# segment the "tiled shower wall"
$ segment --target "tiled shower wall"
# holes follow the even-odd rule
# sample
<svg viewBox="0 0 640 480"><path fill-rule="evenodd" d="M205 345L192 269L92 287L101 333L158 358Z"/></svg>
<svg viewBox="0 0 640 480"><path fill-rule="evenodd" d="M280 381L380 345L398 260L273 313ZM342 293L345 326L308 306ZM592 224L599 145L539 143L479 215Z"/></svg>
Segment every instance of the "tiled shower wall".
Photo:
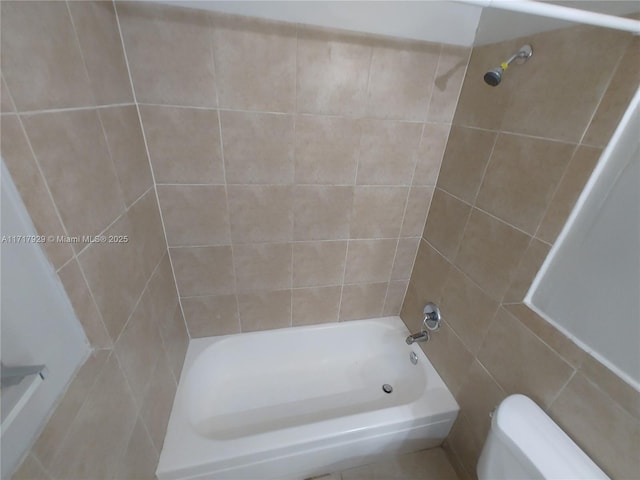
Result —
<svg viewBox="0 0 640 480"><path fill-rule="evenodd" d="M177 296L149 162L128 75L113 4L108 2L1 2L1 55L2 83L1 152L39 234L47 236L114 236L129 240L123 243L67 243L49 240L43 246L95 351L78 373L14 478L19 479L153 478L188 339Z"/></svg>
<svg viewBox="0 0 640 480"><path fill-rule="evenodd" d="M103 2L20 2L2 1L2 154L39 233L46 236L112 235L129 238L126 243L97 244L50 242L43 245L62 282L95 352L81 369L14 478L138 478L153 476L187 343L183 309L192 337L399 313L428 210L470 50L442 45L389 40L230 17L164 6Z"/></svg>
<svg viewBox="0 0 640 480"><path fill-rule="evenodd" d="M425 43L397 41L150 4L118 3L117 8L136 98L140 110L181 303L190 334L195 337L380 316L399 313L419 243L469 55L469 49Z"/></svg>
<svg viewBox="0 0 640 480"><path fill-rule="evenodd" d="M425 229L401 315L412 331L420 327L422 307L427 300L439 302L445 320L443 328L422 346L461 405L461 413L446 443L463 465L463 472L474 478L476 463L490 426L489 412L508 394L523 392L539 404L612 478L636 479L640 468L640 394L523 304L523 298L568 216L601 153L640 82L640 41L624 33L587 27L576 27L473 49ZM510 68L496 89L483 84L483 73L526 43L532 44L534 55L526 65Z"/></svg>

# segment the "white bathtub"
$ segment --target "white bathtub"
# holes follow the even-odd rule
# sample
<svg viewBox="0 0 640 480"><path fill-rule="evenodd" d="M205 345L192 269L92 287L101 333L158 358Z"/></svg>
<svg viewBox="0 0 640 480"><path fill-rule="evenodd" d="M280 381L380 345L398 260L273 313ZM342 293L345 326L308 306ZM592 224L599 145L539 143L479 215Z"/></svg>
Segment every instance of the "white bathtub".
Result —
<svg viewBox="0 0 640 480"><path fill-rule="evenodd" d="M448 434L460 408L420 348L404 342L409 333L399 316L376 319L318 325L191 340L170 418L157 472L158 479L301 479L372 462L381 454L413 451L439 445ZM383 391L382 384L392 385L393 392L388 394ZM419 357L416 366L410 360L411 351Z"/></svg>

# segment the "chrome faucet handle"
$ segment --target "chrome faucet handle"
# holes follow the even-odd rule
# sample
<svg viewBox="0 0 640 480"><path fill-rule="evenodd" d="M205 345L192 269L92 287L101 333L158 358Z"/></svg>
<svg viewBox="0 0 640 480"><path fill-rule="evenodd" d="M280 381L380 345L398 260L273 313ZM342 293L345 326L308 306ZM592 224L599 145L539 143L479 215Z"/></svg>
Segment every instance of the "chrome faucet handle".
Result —
<svg viewBox="0 0 640 480"><path fill-rule="evenodd" d="M430 302L425 305L423 312L424 313L423 324L426 329L431 331L435 331L439 330L441 323L442 318L439 307L433 302Z"/></svg>

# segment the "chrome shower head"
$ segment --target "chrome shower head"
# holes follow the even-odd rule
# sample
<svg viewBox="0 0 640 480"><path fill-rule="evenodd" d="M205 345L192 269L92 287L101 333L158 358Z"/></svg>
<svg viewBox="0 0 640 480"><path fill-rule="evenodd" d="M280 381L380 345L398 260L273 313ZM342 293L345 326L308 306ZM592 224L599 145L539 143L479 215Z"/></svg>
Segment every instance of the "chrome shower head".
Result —
<svg viewBox="0 0 640 480"><path fill-rule="evenodd" d="M487 84L494 87L500 84L504 72L508 69L510 65L515 59L516 63L522 64L529 60L532 55L532 49L530 45L525 45L519 49L519 51L497 67L485 73L484 80Z"/></svg>
<svg viewBox="0 0 640 480"><path fill-rule="evenodd" d="M484 76L484 80L488 85L493 86L497 86L501 82L504 71L503 67L497 67L487 72L486 72Z"/></svg>

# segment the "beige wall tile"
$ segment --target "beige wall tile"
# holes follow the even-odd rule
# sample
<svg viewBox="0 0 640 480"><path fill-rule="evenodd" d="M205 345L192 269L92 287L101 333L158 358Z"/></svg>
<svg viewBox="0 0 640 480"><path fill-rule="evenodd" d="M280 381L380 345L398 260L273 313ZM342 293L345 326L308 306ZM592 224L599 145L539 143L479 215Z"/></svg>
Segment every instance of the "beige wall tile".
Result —
<svg viewBox="0 0 640 480"><path fill-rule="evenodd" d="M554 51L554 55L536 56L523 68L515 68L508 73L499 88L492 88L481 82L466 82L462 89L455 123L497 130L504 129L512 132L573 142L579 142L611 77L616 64L622 55L629 39L624 33L585 26L579 26L535 35L525 38L503 42L474 49L468 69L467 78L480 78L489 66L510 55L524 43L533 44L536 52ZM605 62L593 61L600 55L607 58ZM558 77L547 75L550 71L556 72ZM526 84L526 95L521 89Z"/></svg>
<svg viewBox="0 0 640 480"><path fill-rule="evenodd" d="M123 458L119 462L118 471L114 478L151 479L155 477L155 472L159 458L159 454L156 450L141 420L139 418L135 425L131 436L125 450Z"/></svg>
<svg viewBox="0 0 640 480"><path fill-rule="evenodd" d="M435 78L427 115L427 121L450 123L453 119L462 85L464 80L466 69L471 52L471 48L442 44L438 66Z"/></svg>
<svg viewBox="0 0 640 480"><path fill-rule="evenodd" d="M512 91L522 89L523 76L528 72L521 72L517 79L513 78L519 69L515 67L504 76L512 79L508 82L504 82L497 88L492 87L483 82L475 79L481 79L488 69L510 56L522 46L524 39L517 39L473 48L467 69L466 77L475 81L464 82L461 91L454 119L455 124L495 130L499 130L508 107ZM524 42L531 42L530 37ZM536 55L538 49L536 44Z"/></svg>
<svg viewBox="0 0 640 480"><path fill-rule="evenodd" d="M364 120L362 124L362 133L360 143L360 155L356 183L360 185L410 185L415 168L417 154L420 143L422 128L422 124L382 120Z"/></svg>
<svg viewBox="0 0 640 480"><path fill-rule="evenodd" d="M162 340L158 329L151 314L150 298L148 290L146 290L117 341L114 350L121 368L129 384L137 404L141 405L159 356L162 352Z"/></svg>
<svg viewBox="0 0 640 480"><path fill-rule="evenodd" d="M568 363L575 368L578 368L583 362L586 356L586 352L580 348L569 338L545 320L539 316L526 305L522 303L504 306L504 308L517 318L526 327L552 349L557 353Z"/></svg>
<svg viewBox="0 0 640 480"><path fill-rule="evenodd" d="M554 191L572 156L575 145L500 133L497 138L476 202L477 206L532 235L534 234L550 201Z"/></svg>
<svg viewBox="0 0 640 480"><path fill-rule="evenodd" d="M139 201L132 205L127 214L132 222L132 237L130 240L134 245L137 251L137 256L141 263L143 271L147 279L149 278L164 255L167 249L160 212L154 190L149 190Z"/></svg>
<svg viewBox="0 0 640 480"><path fill-rule="evenodd" d="M346 34L328 30L301 29L298 34L297 61L297 108L299 112L348 115L357 116L364 114L366 104L367 86L372 50L371 43L362 36Z"/></svg>
<svg viewBox="0 0 640 480"><path fill-rule="evenodd" d="M103 126L109 150L127 206L130 205L153 185L153 180L147 155L144 140L136 107L132 106L105 108L97 111Z"/></svg>
<svg viewBox="0 0 640 480"><path fill-rule="evenodd" d="M171 366L168 360L167 352L163 351L159 358L154 370L145 399L140 410L140 416L149 434L155 448L159 452L161 452L168 423L177 387L171 371Z"/></svg>
<svg viewBox="0 0 640 480"><path fill-rule="evenodd" d="M469 203L474 203L486 166L489 160L496 137L496 133L487 131L467 128L455 125L451 129L438 180L438 187Z"/></svg>
<svg viewBox="0 0 640 480"><path fill-rule="evenodd" d="M119 2L116 6L137 101L147 103L208 107L216 106L214 71L210 29L208 16L196 10L131 2Z"/></svg>
<svg viewBox="0 0 640 480"><path fill-rule="evenodd" d="M222 108L229 108L277 112L293 112L295 108L296 29L294 25L213 13L212 17L213 31L213 40L219 101Z"/></svg>
<svg viewBox="0 0 640 480"><path fill-rule="evenodd" d="M577 373L550 408L549 414L586 453L612 478L635 478L640 468L640 457L636 454L640 449L640 422L623 410L600 390L582 375Z"/></svg>
<svg viewBox="0 0 640 480"><path fill-rule="evenodd" d="M69 235L94 235L99 233L118 217L126 208L113 163L110 158L98 116L95 110L82 110L23 116L26 131Z"/></svg>
<svg viewBox="0 0 640 480"><path fill-rule="evenodd" d="M470 206L454 197L442 190L436 189L434 193L424 231L423 236L428 241L449 259L454 259L458 251L471 210Z"/></svg>
<svg viewBox="0 0 640 480"><path fill-rule="evenodd" d="M17 470L12 474L11 479L16 480L50 480L51 478L33 453L29 453Z"/></svg>
<svg viewBox="0 0 640 480"><path fill-rule="evenodd" d="M431 478L443 480L458 480L456 473L442 448L432 448L431 449L423 450L413 453L398 456L395 462L400 468L400 472L407 472L411 477L418 478L424 475L427 478Z"/></svg>
<svg viewBox="0 0 640 480"><path fill-rule="evenodd" d="M305 287L331 285L342 285L345 264L347 245L347 241L332 241L328 242L297 242L293 244L293 287Z"/></svg>
<svg viewBox="0 0 640 480"><path fill-rule="evenodd" d="M66 435L92 387L99 376L111 352L110 350L94 350L89 357L81 367L76 375L72 380L64 395L59 402L33 446L32 450L46 470L50 467L60 448Z"/></svg>
<svg viewBox="0 0 640 480"><path fill-rule="evenodd" d="M475 472L473 476L468 472L460 459L456 453L452 449L448 437L443 443L442 448L457 476L459 480L472 480L477 477L475 477Z"/></svg>
<svg viewBox="0 0 640 480"><path fill-rule="evenodd" d="M369 186L365 187L356 187L354 191L354 198L351 216L350 237L355 239L372 238L390 238L398 236L402 225L402 217L407 197L408 187Z"/></svg>
<svg viewBox="0 0 640 480"><path fill-rule="evenodd" d="M295 151L295 182L299 184L319 184L350 185L355 183L356 169L359 156L360 136L361 126L359 121L343 117L298 115L296 119L295 132L296 136Z"/></svg>
<svg viewBox="0 0 640 480"><path fill-rule="evenodd" d="M500 309L493 322L486 336L485 341L478 355L478 359L492 376L507 393L520 393L530 397L544 408L549 406L553 400L573 374L575 370L523 325L514 317L504 309Z"/></svg>
<svg viewBox="0 0 640 480"><path fill-rule="evenodd" d="M390 281L388 287L383 310L383 316L394 316L399 315L401 310L408 284L408 280L402 280L398 281Z"/></svg>
<svg viewBox="0 0 640 480"><path fill-rule="evenodd" d="M296 289L292 290L292 325L296 326L303 325L307 325L330 322L337 322L338 318L342 289L340 286L330 286L328 287L317 287Z"/></svg>
<svg viewBox="0 0 640 480"><path fill-rule="evenodd" d="M118 365L115 355L111 355L106 365L94 384L71 426L62 444L50 471L54 478L108 478L115 474L118 467L120 457L129 440L136 418L136 406L124 376Z"/></svg>
<svg viewBox="0 0 640 480"><path fill-rule="evenodd" d="M293 190L293 203L294 217L293 236L294 240L326 240L345 239L349 237L349 227L351 216L351 210L353 202L353 187L341 186L296 186Z"/></svg>
<svg viewBox="0 0 640 480"><path fill-rule="evenodd" d="M474 354L478 352L489 326L495 315L499 305L497 301L492 299L460 271L456 268L452 268L448 276L439 305L443 316L469 350Z"/></svg>
<svg viewBox="0 0 640 480"><path fill-rule="evenodd" d="M161 334L164 325L170 323L173 319L175 310L178 305L178 297L172 269L168 252L164 255L156 270L151 278L147 287L149 295L151 298L150 305L153 311L152 317L161 330Z"/></svg>
<svg viewBox="0 0 640 480"><path fill-rule="evenodd" d="M372 56L367 97L367 115L374 117L391 118L420 121L425 119L437 66L440 52L440 44L435 43L399 41L393 42L386 41L383 45L375 45Z"/></svg>
<svg viewBox="0 0 640 480"><path fill-rule="evenodd" d="M65 2L3 2L1 10L2 75L11 91L13 98L19 111L35 110L53 108L88 106L94 104L94 99L74 31L69 13Z"/></svg>
<svg viewBox="0 0 640 480"><path fill-rule="evenodd" d="M40 172L25 135L17 117L4 115L0 121L0 146L3 159L22 198L39 235L53 236L65 235L64 228L56 212L56 208L45 181ZM43 247L54 267L58 268L71 258L73 254L70 244L55 242L46 242Z"/></svg>
<svg viewBox="0 0 640 480"><path fill-rule="evenodd" d="M476 466L484 444L475 439L475 436L467 434L471 429L470 423L461 412L457 418L447 439L447 441L455 452L462 463L465 470L471 474L470 478L476 478Z"/></svg>
<svg viewBox="0 0 640 480"><path fill-rule="evenodd" d="M348 248L344 283L364 283L387 282L391 274L397 242L395 239L385 239L383 240L350 240Z"/></svg>
<svg viewBox="0 0 640 480"><path fill-rule="evenodd" d="M170 320L161 325L160 331L162 336L167 359L176 384L180 381L180 376L189 341L189 337L180 307L178 306L174 311L173 315ZM158 446L155 435L153 435L154 443ZM162 441L164 437L164 432L159 437ZM169 406L168 411L171 411Z"/></svg>
<svg viewBox="0 0 640 480"><path fill-rule="evenodd" d="M156 183L209 183L220 184L224 183L224 169L222 161L218 113L214 110L152 106L143 105L139 107Z"/></svg>
<svg viewBox="0 0 640 480"><path fill-rule="evenodd" d="M578 146L562 178L559 182L556 190L549 204L543 219L535 235L546 242L554 243L564 225L601 155L602 149L583 146Z"/></svg>
<svg viewBox="0 0 640 480"><path fill-rule="evenodd" d="M581 366L580 372L593 383L597 386L636 419L640 419L640 393L623 380L600 362L590 355L586 354Z"/></svg>
<svg viewBox="0 0 640 480"><path fill-rule="evenodd" d="M292 243L274 243L272 244L251 244L234 246L233 254L237 279L237 291L241 292L276 289L281 290L291 288L292 266Z"/></svg>
<svg viewBox="0 0 640 480"><path fill-rule="evenodd" d="M294 116L288 115L239 112L224 111L220 113L222 125L222 133L227 183L233 184L251 184L258 183L281 184L291 184L294 178L294 147L295 143L294 126Z"/></svg>
<svg viewBox="0 0 640 480"><path fill-rule="evenodd" d="M130 81L121 41L114 7L112 3L97 1L90 2L69 2L68 6L78 38L91 85L97 104L112 104L129 102L133 100Z"/></svg>
<svg viewBox="0 0 640 480"><path fill-rule="evenodd" d="M14 103L12 99L9 91L4 79L4 75L0 75L0 112L4 113L7 112L15 112L16 110Z"/></svg>
<svg viewBox="0 0 640 480"><path fill-rule="evenodd" d="M632 98L640 82L640 70L637 59L640 46L639 38L634 37L620 61L594 116L583 138L582 143L604 147L608 142Z"/></svg>
<svg viewBox="0 0 640 480"><path fill-rule="evenodd" d="M244 293L238 295L239 308L242 331L245 332L291 327L291 290L281 290L253 293Z"/></svg>
<svg viewBox="0 0 640 480"><path fill-rule="evenodd" d="M438 331L432 334L428 342L419 344L454 396L457 396L460 389L474 360L474 356L465 346L445 320ZM419 331L422 326L422 321L420 321L420 326L411 332Z"/></svg>
<svg viewBox="0 0 640 480"><path fill-rule="evenodd" d="M204 186L186 185L159 185L157 189L166 233L169 246L226 245L230 244L230 230L226 190L224 186L208 185Z"/></svg>
<svg viewBox="0 0 640 480"><path fill-rule="evenodd" d="M189 332L190 338L195 338L240 333L240 327L237 300L236 295L222 295L220 296L192 297L182 299L181 302Z"/></svg>
<svg viewBox="0 0 640 480"><path fill-rule="evenodd" d="M403 237L413 237L422 235L425 227L425 224L430 207L432 198L434 191L434 187L412 187L410 190L400 235Z"/></svg>
<svg viewBox="0 0 640 480"><path fill-rule="evenodd" d="M419 247L405 301L401 314L403 321L408 325L410 329L421 328L423 316L424 305L428 302L438 302L451 267L450 263L431 246L426 241L422 240Z"/></svg>
<svg viewBox="0 0 640 480"><path fill-rule="evenodd" d="M540 55L525 68L513 71L509 101L504 116L502 127L514 132L572 142L578 142L586 128L611 78L616 65L623 54L631 38L624 32L587 26L578 26L530 36L530 42L538 52L553 52L553 55ZM523 81L526 88L523 95ZM517 48L523 43L519 40ZM528 115L521 115L525 110ZM555 75L548 74L555 71Z"/></svg>
<svg viewBox="0 0 640 480"><path fill-rule="evenodd" d="M208 247L191 247L171 248L170 252L178 289L180 296L220 295L234 293L234 276L232 256L232 250L230 246L212 246Z"/></svg>
<svg viewBox="0 0 640 480"><path fill-rule="evenodd" d="M344 285L343 290L339 316L340 321L356 320L360 319L380 317L384 306L384 299L387 287L387 283L369 283L367 284L358 284Z"/></svg>
<svg viewBox="0 0 640 480"><path fill-rule="evenodd" d="M288 186L259 186L231 186L227 187L231 228L231 238L234 243L290 241L293 237L293 188Z"/></svg>
<svg viewBox="0 0 640 480"><path fill-rule="evenodd" d="M80 253L78 259L103 319L106 328L112 339L117 339L143 290L147 277L144 272L140 255L140 245L137 237L133 237L133 225L128 215L124 215L106 231L104 235L129 236L129 242L123 243L94 243Z"/></svg>
<svg viewBox="0 0 640 480"><path fill-rule="evenodd" d="M472 364L467 377L464 382L456 398L458 401L471 430L470 434L474 435L477 442L482 444L486 441L491 425L491 419L490 414L508 394L491 378L491 376L477 360Z"/></svg>
<svg viewBox="0 0 640 480"><path fill-rule="evenodd" d="M458 267L495 299L499 299L503 297L519 264L520 259L529 245L530 237L518 230L474 208L471 213L455 262Z"/></svg>
<svg viewBox="0 0 640 480"><path fill-rule="evenodd" d="M93 348L110 348L112 345L112 341L105 327L101 316L76 260L72 260L57 273L73 306L76 315L82 326Z"/></svg>
<svg viewBox="0 0 640 480"><path fill-rule="evenodd" d="M410 278L420 242L420 238L401 238L398 242L390 279L394 280L404 280Z"/></svg>
<svg viewBox="0 0 640 480"><path fill-rule="evenodd" d="M426 123L424 126L420 146L417 155L416 167L413 178L413 185L425 185L432 186L436 185L451 126L449 125Z"/></svg>
<svg viewBox="0 0 640 480"><path fill-rule="evenodd" d="M503 299L503 303L517 303L523 300L548 253L550 249L549 245L533 238L523 255L517 268L512 278L511 284Z"/></svg>

